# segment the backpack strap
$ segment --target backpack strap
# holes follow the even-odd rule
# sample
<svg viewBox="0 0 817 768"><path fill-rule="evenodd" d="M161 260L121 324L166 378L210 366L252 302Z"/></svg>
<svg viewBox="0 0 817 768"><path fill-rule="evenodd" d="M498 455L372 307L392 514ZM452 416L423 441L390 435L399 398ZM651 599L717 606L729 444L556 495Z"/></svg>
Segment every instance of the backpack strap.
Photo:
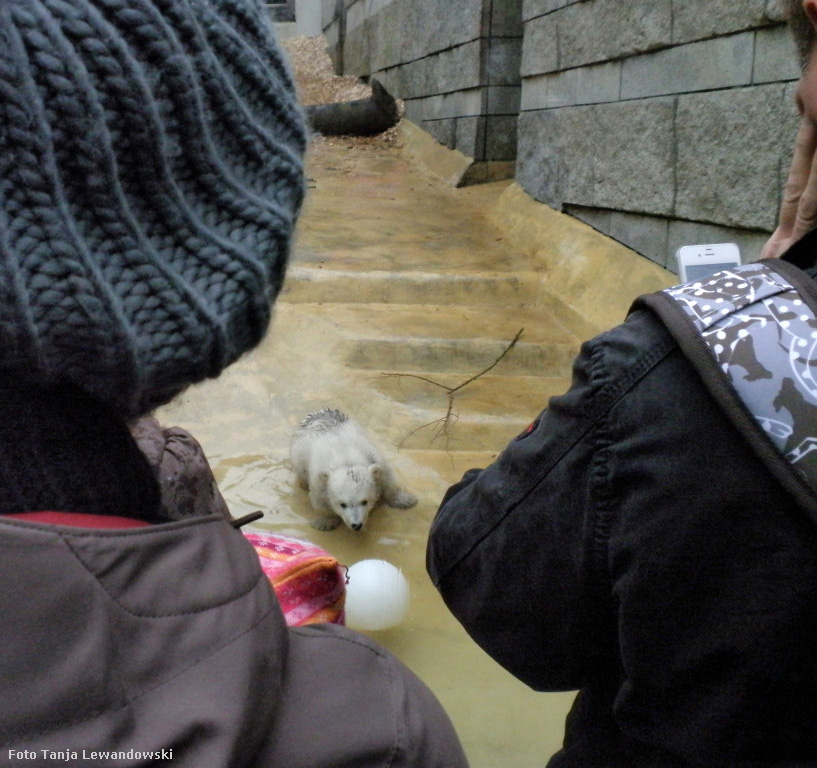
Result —
<svg viewBox="0 0 817 768"><path fill-rule="evenodd" d="M766 259L638 298L630 311L647 307L661 319L718 404L762 461L817 524L817 286L807 275L787 262Z"/></svg>

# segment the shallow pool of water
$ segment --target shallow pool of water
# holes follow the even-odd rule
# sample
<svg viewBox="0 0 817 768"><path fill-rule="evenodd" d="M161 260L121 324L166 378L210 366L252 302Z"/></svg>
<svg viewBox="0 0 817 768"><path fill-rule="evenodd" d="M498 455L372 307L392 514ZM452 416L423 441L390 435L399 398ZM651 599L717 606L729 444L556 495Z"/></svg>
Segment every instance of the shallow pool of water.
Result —
<svg viewBox="0 0 817 768"><path fill-rule="evenodd" d="M343 526L331 532L320 532L308 525L312 514L306 493L297 487L289 462L289 439L298 422L309 410L332 405L356 415L373 430L371 399L361 397L361 383L328 356L319 370L304 371L312 354L324 352L331 336L325 326L315 339L304 333L301 309L282 305L272 332L261 347L232 366L220 378L189 389L157 415L165 425L177 424L190 430L203 445L226 500L235 516L262 509L265 517L252 528L308 539L323 547L347 566L366 558L382 558L400 567L410 583L411 601L408 617L398 628L367 633L392 651L430 686L450 713L474 768L531 768L542 766L561 743L564 718L573 694L537 694L510 676L477 647L448 612L425 572L425 550L428 530L441 497L461 468L444 460L436 471L395 449L404 426L385 422L375 432L404 485L421 499L415 508L403 511L383 508L374 511L364 532L356 533Z"/></svg>

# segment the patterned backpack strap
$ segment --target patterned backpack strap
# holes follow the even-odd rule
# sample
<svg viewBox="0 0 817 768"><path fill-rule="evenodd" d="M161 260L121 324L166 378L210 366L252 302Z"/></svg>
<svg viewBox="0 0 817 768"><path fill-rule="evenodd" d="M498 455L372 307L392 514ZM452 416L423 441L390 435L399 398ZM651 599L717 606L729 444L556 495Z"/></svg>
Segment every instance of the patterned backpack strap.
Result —
<svg viewBox="0 0 817 768"><path fill-rule="evenodd" d="M775 259L748 264L637 299L632 310L646 306L659 316L722 409L777 478L817 523L817 288L812 280L793 265Z"/></svg>

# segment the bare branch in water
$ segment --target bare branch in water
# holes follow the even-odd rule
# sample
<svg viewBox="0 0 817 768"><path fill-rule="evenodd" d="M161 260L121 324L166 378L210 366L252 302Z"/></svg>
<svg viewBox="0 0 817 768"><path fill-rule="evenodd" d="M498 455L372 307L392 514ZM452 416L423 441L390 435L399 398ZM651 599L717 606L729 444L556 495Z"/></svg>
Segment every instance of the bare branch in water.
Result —
<svg viewBox="0 0 817 768"><path fill-rule="evenodd" d="M382 378L413 378L450 391L450 388L445 385L428 378L415 374L387 372L380 372L379 377Z"/></svg>
<svg viewBox="0 0 817 768"><path fill-rule="evenodd" d="M438 425L430 441L430 446L441 437L445 438L445 451L450 453L450 443L451 437L449 431L450 425L458 419L458 415L454 411L454 398L457 393L495 368L516 345L523 333L525 328L521 328L510 343L506 346L502 352L488 367L452 388L430 378L416 374L406 373L380 372L380 378L410 378L419 380L445 390L447 397L447 408L445 416L422 425L408 433L399 444L400 448L413 435L429 427Z"/></svg>
<svg viewBox="0 0 817 768"><path fill-rule="evenodd" d="M514 338L494 362L481 372L473 376L459 385L448 390L450 395L452 395L465 387L474 381L490 372L511 350L516 345L524 330L522 327L517 333Z"/></svg>

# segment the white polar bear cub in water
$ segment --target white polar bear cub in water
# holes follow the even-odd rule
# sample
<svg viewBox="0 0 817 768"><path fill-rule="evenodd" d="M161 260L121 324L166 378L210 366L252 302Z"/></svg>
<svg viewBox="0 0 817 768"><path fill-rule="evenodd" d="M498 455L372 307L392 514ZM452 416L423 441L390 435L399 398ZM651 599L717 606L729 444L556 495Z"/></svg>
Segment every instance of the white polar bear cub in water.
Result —
<svg viewBox="0 0 817 768"><path fill-rule="evenodd" d="M372 443L363 428L357 422L338 410L325 409L307 415L296 431L291 441L291 458L300 486L309 492L311 506L317 511L327 510L331 514L313 521L312 525L320 530L332 530L342 521L351 529L358 531L363 528L373 507L382 499L387 505L397 508L410 508L418 502L415 496L399 488L392 472L381 453Z"/></svg>

